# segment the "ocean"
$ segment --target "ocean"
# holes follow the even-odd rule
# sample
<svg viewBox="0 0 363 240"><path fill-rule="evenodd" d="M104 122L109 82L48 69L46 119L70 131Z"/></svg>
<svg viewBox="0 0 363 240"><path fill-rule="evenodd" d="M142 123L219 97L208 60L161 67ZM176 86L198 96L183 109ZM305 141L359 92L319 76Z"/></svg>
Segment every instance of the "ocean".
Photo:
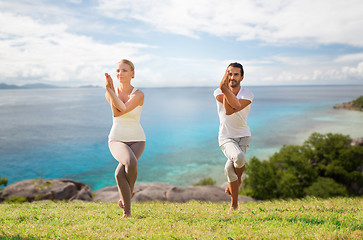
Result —
<svg viewBox="0 0 363 240"><path fill-rule="evenodd" d="M111 110L104 96L105 90L101 88L58 88L54 89L30 89L0 90L0 177L7 177L10 184L26 179L41 178L68 178L85 183L93 190L115 185L114 173L117 163L110 154L107 143L107 137L112 124ZM213 92L215 88L208 87L184 88L140 88L146 93L141 120L147 139L145 150L138 163L138 182L163 182L183 187L193 184L206 177L212 177L219 185L226 181L223 170L226 159L220 149L217 141L219 121ZM355 99L363 94L363 86L248 86L255 96L248 121L252 134L251 145L247 152L247 160L254 156L262 160L266 160L284 145L301 144L314 132L326 133L331 132L363 138L363 112L333 109L333 105Z"/></svg>

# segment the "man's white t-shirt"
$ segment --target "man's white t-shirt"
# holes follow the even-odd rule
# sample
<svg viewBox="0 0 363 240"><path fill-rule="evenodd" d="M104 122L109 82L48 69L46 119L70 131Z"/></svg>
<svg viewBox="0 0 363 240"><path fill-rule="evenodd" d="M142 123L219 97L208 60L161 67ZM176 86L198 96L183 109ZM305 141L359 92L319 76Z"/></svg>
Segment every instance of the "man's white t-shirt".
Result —
<svg viewBox="0 0 363 240"><path fill-rule="evenodd" d="M239 112L236 112L230 115L226 115L224 107L222 103L216 100L217 104L218 113L220 121L218 142L220 146L224 144L229 138L238 138L247 136L251 136L250 128L247 124L247 118L249 114L251 104L250 104ZM239 99L244 99L248 100L252 102L254 97L253 93L249 90L245 88L241 87L241 88L236 97ZM223 94L219 87L214 92L214 97Z"/></svg>

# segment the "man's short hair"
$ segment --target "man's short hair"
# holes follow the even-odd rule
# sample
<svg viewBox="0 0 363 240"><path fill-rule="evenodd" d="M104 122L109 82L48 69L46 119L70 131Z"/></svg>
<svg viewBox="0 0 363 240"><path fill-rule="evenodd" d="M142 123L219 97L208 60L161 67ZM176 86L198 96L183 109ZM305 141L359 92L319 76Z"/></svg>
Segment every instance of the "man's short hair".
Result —
<svg viewBox="0 0 363 240"><path fill-rule="evenodd" d="M240 68L241 72L241 76L244 76L244 72L243 67L240 63L236 62L232 63L230 63L228 67L231 67Z"/></svg>

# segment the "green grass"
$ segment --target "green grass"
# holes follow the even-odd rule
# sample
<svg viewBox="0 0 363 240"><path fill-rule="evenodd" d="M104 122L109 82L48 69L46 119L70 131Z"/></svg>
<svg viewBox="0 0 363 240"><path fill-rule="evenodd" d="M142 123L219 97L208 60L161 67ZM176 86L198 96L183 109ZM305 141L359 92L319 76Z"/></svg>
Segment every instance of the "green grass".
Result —
<svg viewBox="0 0 363 240"><path fill-rule="evenodd" d="M30 203L6 203L0 204L0 239L362 239L363 216L362 212L363 198L334 198L325 200L310 198L300 200L278 201L268 201L260 203L241 204L239 210L232 212L228 211L228 203L209 203L193 201L186 203L168 203L160 202L136 203L132 205L133 217L121 220L122 212L115 203L62 202L42 201Z"/></svg>

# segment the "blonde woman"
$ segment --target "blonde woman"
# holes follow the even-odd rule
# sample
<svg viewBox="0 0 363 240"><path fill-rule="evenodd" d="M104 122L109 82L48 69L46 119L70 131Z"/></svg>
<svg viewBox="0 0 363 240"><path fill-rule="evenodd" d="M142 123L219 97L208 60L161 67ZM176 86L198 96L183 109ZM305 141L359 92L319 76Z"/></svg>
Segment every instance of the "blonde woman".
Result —
<svg viewBox="0 0 363 240"><path fill-rule="evenodd" d="M140 123L140 119L142 108L144 101L144 93L131 85L131 80L134 78L135 72L134 64L128 60L124 59L117 63L116 74L119 81L119 86L115 90L111 76L106 73L106 92L105 96L111 107L113 116L113 123L108 139L109 148L112 155L119 163L115 172L115 176L119 192L121 197L118 204L124 211L123 217L131 217L131 199L133 192L135 182L137 178L137 162L144 150L146 138L142 127Z"/></svg>

